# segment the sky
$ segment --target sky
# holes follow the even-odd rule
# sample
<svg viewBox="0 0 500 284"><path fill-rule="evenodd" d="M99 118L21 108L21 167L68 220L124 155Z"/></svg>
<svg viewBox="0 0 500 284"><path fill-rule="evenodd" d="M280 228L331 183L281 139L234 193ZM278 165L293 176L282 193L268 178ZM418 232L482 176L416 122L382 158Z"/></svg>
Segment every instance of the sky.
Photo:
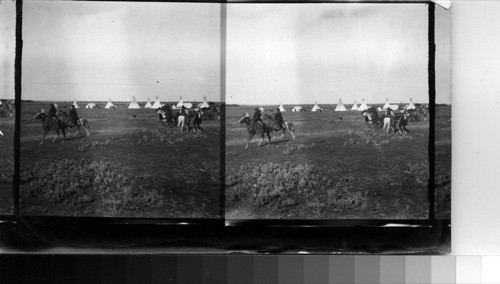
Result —
<svg viewBox="0 0 500 284"><path fill-rule="evenodd" d="M114 101L130 101L134 95L138 101L154 100L157 95L161 101L177 101L182 96L185 101L202 100L205 95L209 101L220 101L220 4L104 2L60 1L25 1L23 8L23 63L22 72L23 100L71 101L75 99L79 101L107 101L109 97Z"/></svg>
<svg viewBox="0 0 500 284"><path fill-rule="evenodd" d="M15 7L15 2L11 1L5 1L0 6L0 39L2 39L0 43L0 99L14 99L14 77L15 71L14 67L15 55Z"/></svg>
<svg viewBox="0 0 500 284"><path fill-rule="evenodd" d="M369 103L383 103L387 98L392 103L408 102L411 97L414 102L428 103L428 40L428 7L423 4L259 4L228 4L227 17L227 59L226 96L228 104L314 104L336 104L341 98L344 104L351 104L365 99ZM450 103L450 64L449 26L447 31L436 32L438 49L437 74L438 103ZM435 20L438 25L446 24L446 20ZM437 12L440 18L447 13Z"/></svg>

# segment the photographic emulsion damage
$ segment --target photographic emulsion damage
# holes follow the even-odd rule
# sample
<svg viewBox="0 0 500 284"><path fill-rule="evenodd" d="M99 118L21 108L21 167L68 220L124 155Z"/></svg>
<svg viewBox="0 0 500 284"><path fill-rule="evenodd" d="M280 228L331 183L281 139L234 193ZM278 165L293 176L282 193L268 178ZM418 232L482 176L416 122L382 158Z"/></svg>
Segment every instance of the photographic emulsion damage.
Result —
<svg viewBox="0 0 500 284"><path fill-rule="evenodd" d="M429 4L352 3L320 4L250 4L228 4L227 13L227 41L225 191L225 216L229 224L234 220L286 220L407 220L450 219L451 134L451 84L449 11L440 7L429 9Z"/></svg>
<svg viewBox="0 0 500 284"><path fill-rule="evenodd" d="M23 41L21 137L20 152L20 215L36 216L122 217L133 218L220 218L220 88L220 3L150 3L124 2L32 1L23 4Z"/></svg>

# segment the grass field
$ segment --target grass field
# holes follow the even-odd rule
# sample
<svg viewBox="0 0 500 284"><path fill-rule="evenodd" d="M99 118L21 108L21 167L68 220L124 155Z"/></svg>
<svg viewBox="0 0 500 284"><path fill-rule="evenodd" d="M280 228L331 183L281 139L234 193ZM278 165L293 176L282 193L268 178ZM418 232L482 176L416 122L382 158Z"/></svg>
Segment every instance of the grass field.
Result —
<svg viewBox="0 0 500 284"><path fill-rule="evenodd" d="M13 210L13 186L12 181L14 170L14 128L15 122L14 117L0 117L0 130L4 135L0 137L0 214L12 214Z"/></svg>
<svg viewBox="0 0 500 284"><path fill-rule="evenodd" d="M90 126L90 136L86 137L84 131L73 137L76 129L72 129L65 143L51 141L56 133L50 132L43 145L39 145L42 134L41 122L33 119L39 108L43 108L48 111L48 103L33 102L22 104L21 133L21 213L28 215L52 215L75 216L178 218L219 218L220 168L220 121L204 121L202 125L204 132L181 133L173 128L159 126L156 113L150 109L126 109L127 104L114 103L119 109L78 109L79 117L88 119ZM81 107L85 106L86 102L79 102Z"/></svg>
<svg viewBox="0 0 500 284"><path fill-rule="evenodd" d="M324 112L283 112L284 119L292 121L296 127L296 140L288 134L278 142L279 133L275 133L271 146L267 148L267 142L257 147L260 137L255 137L248 150L244 149L247 131L244 125L234 124L247 112L253 114L252 107L227 107L226 115L226 218L231 219L421 219L428 218L427 184L429 176L428 141L429 122L410 122L408 135L385 133L379 130L367 129L359 111L334 112L332 108L324 108ZM437 218L449 218L450 206L451 144L451 127L448 123L451 113L451 107L438 107L436 115L436 176ZM292 106L285 106L289 111Z"/></svg>

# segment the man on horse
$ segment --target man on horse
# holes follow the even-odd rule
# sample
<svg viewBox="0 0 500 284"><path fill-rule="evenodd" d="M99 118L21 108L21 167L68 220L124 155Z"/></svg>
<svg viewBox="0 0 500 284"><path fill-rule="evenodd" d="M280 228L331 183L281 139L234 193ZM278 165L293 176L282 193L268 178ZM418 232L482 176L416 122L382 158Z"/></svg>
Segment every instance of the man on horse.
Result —
<svg viewBox="0 0 500 284"><path fill-rule="evenodd" d="M276 108L276 113L274 115L274 119L275 121L274 130L277 131L285 128L283 126L284 124L284 123L283 119L282 114L279 108Z"/></svg>
<svg viewBox="0 0 500 284"><path fill-rule="evenodd" d="M55 118L59 126L61 127L62 123L62 122L57 115L57 111L56 107L54 103L51 103L49 107L48 115L49 119ZM42 108L41 112L44 112Z"/></svg>
<svg viewBox="0 0 500 284"><path fill-rule="evenodd" d="M261 117L262 115L260 110L258 109L260 108L255 108L255 113L254 111L253 119L254 123L260 122L263 125L264 124Z"/></svg>

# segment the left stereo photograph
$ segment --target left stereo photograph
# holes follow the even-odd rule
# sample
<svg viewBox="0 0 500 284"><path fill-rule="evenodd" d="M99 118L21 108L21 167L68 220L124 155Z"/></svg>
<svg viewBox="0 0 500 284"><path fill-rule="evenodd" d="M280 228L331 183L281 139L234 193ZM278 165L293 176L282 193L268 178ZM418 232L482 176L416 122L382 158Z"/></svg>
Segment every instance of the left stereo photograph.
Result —
<svg viewBox="0 0 500 284"><path fill-rule="evenodd" d="M5 1L0 7L0 38L2 38L2 44L0 44L0 135L0 215L9 215L13 213L13 185L14 163L14 129L15 125L14 90L14 76L15 72L14 64L16 52L15 38L16 18L16 4L12 1Z"/></svg>
<svg viewBox="0 0 500 284"><path fill-rule="evenodd" d="M23 20L22 88L20 162L20 215L50 216L220 219L221 172L220 151L222 103L221 96L221 4L107 2L39 1L23 3ZM12 155L7 155L3 149L12 149L2 144L1 165L12 161ZM2 128L13 129L12 117L2 118ZM12 134L6 132L6 138L12 140Z"/></svg>

